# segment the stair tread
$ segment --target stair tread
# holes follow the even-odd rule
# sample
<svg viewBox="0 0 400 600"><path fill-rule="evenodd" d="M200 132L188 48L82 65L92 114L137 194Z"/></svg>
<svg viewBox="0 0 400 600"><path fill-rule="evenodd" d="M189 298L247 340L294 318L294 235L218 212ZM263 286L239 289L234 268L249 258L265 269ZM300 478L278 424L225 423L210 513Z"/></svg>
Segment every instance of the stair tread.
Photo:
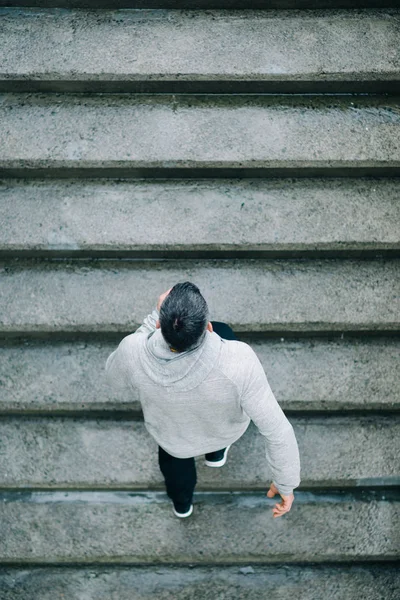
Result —
<svg viewBox="0 0 400 600"><path fill-rule="evenodd" d="M0 332L4 335L13 335L66 332L133 332L153 308L159 295L178 281L190 280L198 285L207 300L213 320L227 322L238 332L268 332L387 331L399 330L399 283L398 270L400 260L394 259L389 261L336 261L332 260L296 261L239 261L166 261L138 262L132 261L56 262L12 261L0 263Z"/></svg>
<svg viewBox="0 0 400 600"><path fill-rule="evenodd" d="M96 0L96 3L91 0L51 0L51 8L105 9L109 8L114 10L121 9L221 9L249 9L249 0ZM351 9L380 8L384 7L393 8L398 7L396 0L343 0L252 0L250 8L255 9L321 9L326 8L331 10L340 8ZM49 0L0 0L0 6L13 7L37 7L49 9Z"/></svg>
<svg viewBox="0 0 400 600"><path fill-rule="evenodd" d="M347 339L339 340L311 339L304 338L299 340L263 340L245 339L254 349L262 363L273 391L284 410L308 411L373 410L391 410L400 408L400 381L397 377L400 343L396 338ZM136 397L120 397L105 384L104 367L107 357L117 347L117 341L57 343L26 343L10 346L0 346L0 413L23 412L82 413L99 411L103 413L114 411L140 414L140 408Z"/></svg>
<svg viewBox="0 0 400 600"><path fill-rule="evenodd" d="M340 172L344 169L350 175L355 168L360 173L396 173L400 167L400 115L398 99L387 97L332 97L218 96L190 96L46 95L4 94L0 106L0 140L7 140L0 147L0 174L13 176L46 174L50 176L91 175L140 176L176 176L180 174L209 176L214 173L224 176L231 172L248 176L253 173L277 177L281 172L290 173Z"/></svg>
<svg viewBox="0 0 400 600"><path fill-rule="evenodd" d="M110 415L110 420L37 418L33 419L9 418L0 422L0 437L2 441L2 452L0 458L0 488L5 489L43 488L48 489L145 489L164 488L163 479L157 463L157 444L148 434L142 421L114 421ZM315 488L341 488L400 485L400 473L398 467L398 457L400 453L400 420L393 417L294 417L290 418L296 434L302 463L302 489ZM265 442L252 424L242 438L231 447L225 467L218 469L211 469L204 465L204 457L198 457L198 490L225 490L268 489L271 476L265 457Z"/></svg>
<svg viewBox="0 0 400 600"><path fill-rule="evenodd" d="M210 600L218 595L219 600L258 600L272 596L277 600L286 600L288 596L299 597L303 600L319 600L323 597L332 600L353 600L358 597L367 600L375 600L384 594L385 600L397 600L400 593L400 583L397 569L392 566L381 565L301 566L269 566L255 565L250 568L246 566L175 567L157 566L156 571L153 567L105 567L85 566L65 569L53 567L28 569L0 567L0 585L5 600L16 600L22 595L25 600L49 600L53 597L62 594L71 600L80 600L82 595L99 600L109 600L113 595L120 600L148 600L156 597L163 600L194 600L198 598Z"/></svg>
<svg viewBox="0 0 400 600"><path fill-rule="evenodd" d="M3 58L0 74L0 86L14 81L89 82L98 84L103 81L179 83L213 81L218 85L225 80L250 82L309 81L319 82L349 80L400 80L400 66L398 10L278 11L170 11L138 10L120 11L75 11L41 10L39 20L35 9L7 9L1 11L4 38L0 45L0 54ZM57 52L54 51L53 39L57 39Z"/></svg>
<svg viewBox="0 0 400 600"><path fill-rule="evenodd" d="M398 225L400 221L399 180L350 179L338 180L301 179L297 180L247 180L235 182L231 180L121 182L109 181L67 181L45 182L4 180L0 186L0 252L21 252L27 254L35 252L76 254L80 252L90 255L100 252L111 254L161 255L173 252L189 253L256 252L375 251L400 249L400 235Z"/></svg>
<svg viewBox="0 0 400 600"><path fill-rule="evenodd" d="M171 563L194 564L294 562L308 563L359 560L392 560L399 557L398 532L400 516L400 502L394 498L389 501L387 492L384 500L370 494L359 500L352 495L317 495L299 492L291 514L276 521L272 515L273 501L267 500L264 494L196 494L194 516L179 524L171 511L171 504L164 493L64 492L3 493L0 505L0 525L4 534L0 540L0 559L3 564L53 563L76 564L81 562L136 564L149 564Z"/></svg>

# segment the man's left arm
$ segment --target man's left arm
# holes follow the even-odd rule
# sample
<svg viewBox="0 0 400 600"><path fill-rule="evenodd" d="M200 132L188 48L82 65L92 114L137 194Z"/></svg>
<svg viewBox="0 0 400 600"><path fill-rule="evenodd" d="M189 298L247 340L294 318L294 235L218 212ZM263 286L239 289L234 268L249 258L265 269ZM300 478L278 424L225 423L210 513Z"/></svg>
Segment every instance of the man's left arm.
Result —
<svg viewBox="0 0 400 600"><path fill-rule="evenodd" d="M171 288L159 296L157 304L156 309L154 309L152 313L147 316L144 320L143 324L139 327L133 335L141 334L145 334L147 335L153 331L157 328L157 323L159 319L159 312L162 304L164 300L168 295L172 288Z"/></svg>
<svg viewBox="0 0 400 600"><path fill-rule="evenodd" d="M153 332L157 327L157 323L159 319L159 311L162 303L170 291L170 289L159 296L156 309L144 319L143 323L134 333L127 336L122 340L118 347L107 359L105 368L107 380L110 385L121 390L125 390L130 388L130 368L129 370L131 351L132 337L140 335L147 335Z"/></svg>

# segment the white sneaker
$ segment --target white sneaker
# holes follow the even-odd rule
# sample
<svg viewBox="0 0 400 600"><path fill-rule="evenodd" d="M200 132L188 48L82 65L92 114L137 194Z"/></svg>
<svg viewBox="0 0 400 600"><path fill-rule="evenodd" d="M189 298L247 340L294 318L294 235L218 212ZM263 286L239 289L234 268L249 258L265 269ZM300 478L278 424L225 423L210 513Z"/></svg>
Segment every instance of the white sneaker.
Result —
<svg viewBox="0 0 400 600"><path fill-rule="evenodd" d="M230 446L226 447L221 458L218 460L212 461L205 459L205 464L210 467L221 467L226 464L227 456L228 452L231 446L229 445Z"/></svg>
<svg viewBox="0 0 400 600"><path fill-rule="evenodd" d="M173 512L176 517L181 518L185 518L190 516L193 512L193 504L191 504L189 510L188 510L185 512L178 512L175 508L175 506L173 506Z"/></svg>

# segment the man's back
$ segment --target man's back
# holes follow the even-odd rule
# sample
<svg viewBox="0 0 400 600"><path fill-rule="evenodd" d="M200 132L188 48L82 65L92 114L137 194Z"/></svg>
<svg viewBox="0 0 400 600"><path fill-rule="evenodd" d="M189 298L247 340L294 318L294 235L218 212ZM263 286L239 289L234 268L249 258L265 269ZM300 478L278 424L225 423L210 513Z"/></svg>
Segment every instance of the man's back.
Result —
<svg viewBox="0 0 400 600"><path fill-rule="evenodd" d="M224 340L217 333L208 331L200 344L189 352L173 353L156 324L158 312L154 311L135 334L126 337L115 352L108 359L106 367L110 382L137 394L142 406L146 428L162 448L177 458L187 458L209 453L230 445L240 439L252 419L266 439L268 461L280 490L284 493L290 493L299 483L299 467L297 446L291 426L276 401L259 360L251 347L240 341Z"/></svg>
<svg viewBox="0 0 400 600"><path fill-rule="evenodd" d="M192 352L180 354L172 353L163 339L160 330L155 330L149 337L132 335L124 341L124 350L126 365L130 373L130 384L136 389L142 408L147 429L161 447L176 457L185 458L208 453L233 443L244 433L250 421L240 405L240 398L244 383L244 372L242 368L246 363L247 345L241 342L223 340L215 333L208 332L202 345Z"/></svg>

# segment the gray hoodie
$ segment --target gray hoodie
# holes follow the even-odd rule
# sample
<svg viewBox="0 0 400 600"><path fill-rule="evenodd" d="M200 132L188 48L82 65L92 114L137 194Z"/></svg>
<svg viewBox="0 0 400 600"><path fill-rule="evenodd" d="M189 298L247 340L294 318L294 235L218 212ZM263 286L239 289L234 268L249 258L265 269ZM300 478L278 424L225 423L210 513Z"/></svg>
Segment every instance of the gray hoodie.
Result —
<svg viewBox="0 0 400 600"><path fill-rule="evenodd" d="M300 466L297 442L292 428L274 397L259 359L249 345L240 341L224 340L214 332L208 332L199 346L187 352L177 353L172 351L155 325L159 315L155 309L135 333L124 338L117 349L107 358L106 369L109 383L138 397L142 407L146 428L159 445L170 454L179 458L194 457L221 449L237 441L243 434L252 420L265 439L267 459L273 482L281 494L288 495L300 482Z"/></svg>

